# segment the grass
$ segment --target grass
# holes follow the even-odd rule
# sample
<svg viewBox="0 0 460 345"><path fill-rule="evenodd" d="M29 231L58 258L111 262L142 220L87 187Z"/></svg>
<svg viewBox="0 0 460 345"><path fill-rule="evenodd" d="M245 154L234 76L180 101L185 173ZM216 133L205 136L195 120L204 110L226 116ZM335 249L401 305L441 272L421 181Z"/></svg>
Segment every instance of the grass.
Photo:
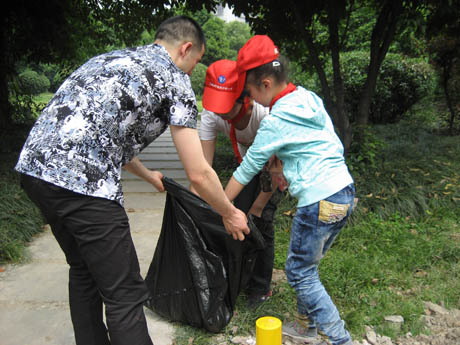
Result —
<svg viewBox="0 0 460 345"><path fill-rule="evenodd" d="M444 305L448 308L460 308L460 231L458 223L460 216L460 186L459 182L460 162L460 137L440 136L432 127L423 127L416 117L394 125L373 127L374 134L386 144L379 153L376 167L353 172L359 200L357 209L329 252L320 264L320 273L323 283L338 307L348 329L357 340L364 334L366 325L374 326L379 334L396 337L395 331L385 326L384 317L390 315L402 315L405 321L401 333L411 332L415 335L425 331L419 317L423 314L423 301L430 301ZM294 319L296 312L296 294L284 280L273 284L273 297L253 312L246 307L244 295L239 296L232 321L218 334L211 334L202 330L179 324L176 333L176 344L230 344L232 337L254 335L256 318L268 315L279 317L283 322ZM291 222L296 201L286 194L276 213L275 268L283 271L289 242ZM219 137L215 168L224 184L235 167L230 143L225 137Z"/></svg>
<svg viewBox="0 0 460 345"><path fill-rule="evenodd" d="M13 169L18 157L18 152L22 145L26 137L28 130L18 130L13 133L2 133L4 140L0 153L0 158L2 161L0 168L0 192L2 196L0 199L0 263L11 262L18 262L24 259L24 245L31 240L34 235L42 231L43 221L39 211L35 206L28 198L20 187L18 175Z"/></svg>
<svg viewBox="0 0 460 345"><path fill-rule="evenodd" d="M201 113L203 109L202 102L202 100L201 99L197 99L197 102L198 112Z"/></svg>
<svg viewBox="0 0 460 345"><path fill-rule="evenodd" d="M45 104L45 105L50 101L54 94L49 92L45 92L47 93L42 93L34 97L35 102Z"/></svg>

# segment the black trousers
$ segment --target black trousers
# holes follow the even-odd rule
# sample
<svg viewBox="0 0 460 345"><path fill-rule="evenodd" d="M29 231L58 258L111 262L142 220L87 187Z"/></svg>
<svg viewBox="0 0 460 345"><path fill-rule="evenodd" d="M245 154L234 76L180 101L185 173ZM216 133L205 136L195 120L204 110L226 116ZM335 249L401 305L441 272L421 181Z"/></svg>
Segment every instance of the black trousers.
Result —
<svg viewBox="0 0 460 345"><path fill-rule="evenodd" d="M273 220L277 205L275 194L263 209L262 216L253 218L256 225L261 232L265 241L265 247L257 256L254 269L253 274L245 289L248 294L267 294L270 289L274 260L274 231ZM260 192L260 172L247 184L234 201L234 206L247 213Z"/></svg>
<svg viewBox="0 0 460 345"><path fill-rule="evenodd" d="M87 196L73 192L23 174L21 178L21 185L30 198L39 208L49 224L56 239L64 252L69 266L69 300L71 316L77 345L152 345L148 331L142 303L148 298L148 291L140 273L138 258L132 240L127 216L124 209L117 202L106 199ZM103 304L105 305L107 329L103 321Z"/></svg>

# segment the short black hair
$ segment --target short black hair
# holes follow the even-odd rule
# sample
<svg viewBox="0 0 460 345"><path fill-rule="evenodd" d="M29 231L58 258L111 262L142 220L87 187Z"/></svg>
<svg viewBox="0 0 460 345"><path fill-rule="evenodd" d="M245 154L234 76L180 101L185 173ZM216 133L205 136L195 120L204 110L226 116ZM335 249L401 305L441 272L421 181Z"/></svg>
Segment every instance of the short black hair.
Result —
<svg viewBox="0 0 460 345"><path fill-rule="evenodd" d="M288 82L288 67L289 63L287 59L283 56L279 56L278 59L260 66L254 68L247 71L246 76L246 82L249 82L251 84L259 85L264 78L269 77L273 77L277 83Z"/></svg>
<svg viewBox="0 0 460 345"><path fill-rule="evenodd" d="M202 29L198 23L193 19L183 15L172 17L162 22L157 29L155 36L155 40L159 39L171 43L181 42L185 41L189 41L193 43L193 45L200 49L204 46L206 48L206 42L204 34Z"/></svg>

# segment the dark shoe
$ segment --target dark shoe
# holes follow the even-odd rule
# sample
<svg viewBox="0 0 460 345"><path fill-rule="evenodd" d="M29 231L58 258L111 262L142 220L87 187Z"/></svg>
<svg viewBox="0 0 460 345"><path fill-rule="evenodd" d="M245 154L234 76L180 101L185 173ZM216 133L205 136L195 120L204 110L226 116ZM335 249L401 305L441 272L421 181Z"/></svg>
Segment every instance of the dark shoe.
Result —
<svg viewBox="0 0 460 345"><path fill-rule="evenodd" d="M256 309L257 308L263 303L269 299L272 295L272 292L270 291L266 294L252 294L248 295L247 300L247 304L248 308L252 309Z"/></svg>

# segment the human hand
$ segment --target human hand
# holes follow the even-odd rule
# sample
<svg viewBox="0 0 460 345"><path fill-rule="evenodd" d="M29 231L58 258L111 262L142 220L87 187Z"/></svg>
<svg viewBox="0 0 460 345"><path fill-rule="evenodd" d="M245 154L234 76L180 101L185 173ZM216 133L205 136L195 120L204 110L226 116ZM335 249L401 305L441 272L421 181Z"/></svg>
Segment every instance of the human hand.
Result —
<svg viewBox="0 0 460 345"><path fill-rule="evenodd" d="M288 183L283 174L283 167L282 162L279 158L274 155L270 158L269 163L269 170L271 175L272 181L274 188L279 188L280 191L285 191L288 187Z"/></svg>
<svg viewBox="0 0 460 345"><path fill-rule="evenodd" d="M234 208L233 212L228 216L224 216L222 217L224 225L228 234L232 235L233 239L243 241L245 238L244 234L248 235L250 232L249 228L247 224L248 221L246 216L240 209Z"/></svg>
<svg viewBox="0 0 460 345"><path fill-rule="evenodd" d="M274 154L269 160L268 167L271 174L282 173L283 171L282 161L277 157Z"/></svg>
<svg viewBox="0 0 460 345"><path fill-rule="evenodd" d="M162 180L163 178L163 174L159 171L150 171L149 173L149 177L148 181L160 192L164 192L165 190Z"/></svg>

